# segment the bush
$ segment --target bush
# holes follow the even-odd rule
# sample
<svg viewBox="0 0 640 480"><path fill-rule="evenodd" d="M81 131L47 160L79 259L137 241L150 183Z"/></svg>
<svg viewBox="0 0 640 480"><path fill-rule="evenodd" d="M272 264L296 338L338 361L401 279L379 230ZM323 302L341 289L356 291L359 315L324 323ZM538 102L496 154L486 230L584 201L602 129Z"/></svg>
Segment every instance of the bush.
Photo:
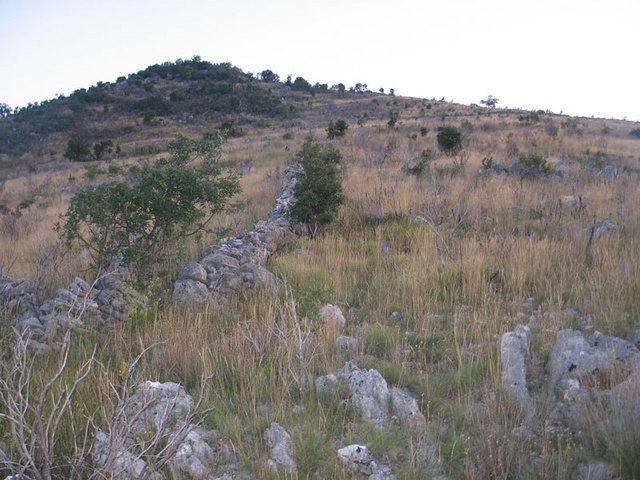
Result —
<svg viewBox="0 0 640 480"><path fill-rule="evenodd" d="M414 165L410 166L406 165L406 164L402 167L402 171L408 174L419 176L423 174L425 170L429 168L429 164L432 158L432 151L429 149L421 151L420 158Z"/></svg>
<svg viewBox="0 0 640 480"><path fill-rule="evenodd" d="M533 154L527 155L521 154L517 162L528 170L524 173L537 174L548 174L552 171L550 165L548 165L546 157L539 154Z"/></svg>
<svg viewBox="0 0 640 480"><path fill-rule="evenodd" d="M629 135L635 138L636 138L640 139L640 128L636 128L638 129L634 129L629 132Z"/></svg>
<svg viewBox="0 0 640 480"><path fill-rule="evenodd" d="M90 252L94 266L98 271L102 271L112 257L121 257L125 263L134 267L140 284L144 284L155 267L171 258L176 252L178 242L201 231L214 214L222 210L228 199L239 191L238 179L231 175L220 179L221 169L217 162L222 140L221 135L208 135L202 141L181 136L168 144L169 158L160 159L152 165L148 164L130 169L130 179L117 178L117 171L110 171L111 181L98 185L82 187L72 198L64 217L65 223L55 227L70 247L75 242ZM192 160L202 160L198 166L190 166Z"/></svg>
<svg viewBox="0 0 640 480"><path fill-rule="evenodd" d="M455 155L462 150L462 133L455 126L442 126L438 128L437 140L440 150L444 152L446 155L451 156Z"/></svg>
<svg viewBox="0 0 640 480"><path fill-rule="evenodd" d="M345 136L346 132L348 128L348 123L344 120L337 120L336 122L330 121L327 130L329 139L333 139L339 137Z"/></svg>
<svg viewBox="0 0 640 480"><path fill-rule="evenodd" d="M93 158L91 150L91 145L89 132L85 129L81 127L76 127L72 132L67 143L67 148L63 156L72 161L82 162L85 161L91 161Z"/></svg>
<svg viewBox="0 0 640 480"><path fill-rule="evenodd" d="M421 127L420 129L420 133L421 137L423 137L427 135L428 131L429 131L427 127Z"/></svg>
<svg viewBox="0 0 640 480"><path fill-rule="evenodd" d="M341 174L343 162L340 152L331 145L323 145L310 135L305 140L302 149L296 153L296 157L302 168L297 177L297 182L294 188L294 202L290 208L290 214L292 218L307 225L309 234L313 237L321 226L329 224L336 219L340 207L344 202Z"/></svg>

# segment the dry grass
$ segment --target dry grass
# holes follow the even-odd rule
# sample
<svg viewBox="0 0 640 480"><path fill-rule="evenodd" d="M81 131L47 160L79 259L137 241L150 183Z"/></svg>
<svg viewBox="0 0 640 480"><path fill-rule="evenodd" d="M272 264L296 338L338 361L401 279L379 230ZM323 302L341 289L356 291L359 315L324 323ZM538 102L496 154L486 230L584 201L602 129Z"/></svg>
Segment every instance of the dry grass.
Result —
<svg viewBox="0 0 640 480"><path fill-rule="evenodd" d="M639 142L627 139L628 124L580 118L575 131L563 126L566 117L541 115L540 123L524 126L516 114L399 97L381 97L376 105L367 97L328 102L318 99L301 102L301 118L264 128L245 127L245 136L227 142L223 159L243 171L242 192L212 224L238 230L250 227L270 210L280 185L279 174L308 133L324 136L328 112L351 123L346 136L335 141L348 165L344 181L347 200L337 224L321 237L297 240L271 260L270 268L288 281L291 291L275 297L262 292L248 299L239 298L223 308L189 312L169 307L146 312L100 339L98 356L114 379L122 366L150 344L164 342L146 357L142 372L148 379L180 382L195 390L201 374L213 375L208 393L206 425L217 428L233 442L242 465L265 479L263 429L275 420L291 431L298 449L299 478L351 478L334 457L331 443L364 442L393 465L397 478L424 478L429 475L416 461L416 445L435 444L450 478L570 478L577 461L596 452L614 461L618 444L586 443L542 429L532 434L519 430L521 413L511 399L500 393L499 336L529 318L518 314L529 297L541 314L534 328L533 348L542 363L549 355L558 329L577 326L560 313L567 307L593 319L593 328L621 337L640 327L640 195L637 173L622 173L614 180L599 179L580 166L597 150L617 156L618 167L638 168ZM336 303L344 309L357 308L348 318L346 333L359 339L366 366L379 368L391 383L409 388L419 401L429 424L420 434L396 427L380 432L356 422L354 413L337 401L317 399L310 385L314 376L337 369L347 358L323 332L316 311L322 303ZM0 226L0 258L6 275L40 278L46 293L66 284L83 266L82 258L68 256L58 261L51 227L66 207L69 196L60 194L72 175L82 182L82 168L8 179L1 200L11 206L39 191L43 198L18 219L4 219ZM474 128L466 133L467 164L461 172L451 169L453 159L438 156L423 177L407 175L400 170L406 159L428 148L437 153L436 127L447 124L459 126L466 119ZM575 175L558 180L492 176L477 172L485 155L507 166L521 153L536 152L570 165ZM442 215L441 234L458 225L448 242L450 256L439 254L433 227L415 218L433 213L435 207ZM584 231L594 220L610 217L620 230L591 242ZM185 247L187 259L198 259L200 248L216 240L213 236ZM77 399L88 411L104 402L86 390ZM86 357L93 339L77 339L77 362ZM389 110L400 111L399 129L391 131L386 126ZM582 196L582 208L565 203L565 196ZM459 219L448 213L461 204L469 207ZM305 415L292 414L293 405L304 405ZM363 127L354 123L365 112L369 114ZM401 312L401 321L389 318L393 311ZM292 131L293 140L283 140L283 133ZM421 126L430 129L425 137L419 136ZM604 124L612 128L609 134L601 135Z"/></svg>

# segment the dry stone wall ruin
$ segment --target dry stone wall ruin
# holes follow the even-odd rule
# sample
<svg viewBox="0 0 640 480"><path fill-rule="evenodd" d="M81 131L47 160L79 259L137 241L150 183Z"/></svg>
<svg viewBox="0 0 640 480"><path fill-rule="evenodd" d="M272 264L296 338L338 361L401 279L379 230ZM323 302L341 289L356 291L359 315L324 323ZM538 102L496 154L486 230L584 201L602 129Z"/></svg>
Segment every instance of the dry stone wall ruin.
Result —
<svg viewBox="0 0 640 480"><path fill-rule="evenodd" d="M243 231L222 240L221 244L207 247L202 252L200 262L184 262L179 265L178 278L174 285L173 300L176 304L187 306L202 304L220 300L234 293L246 293L257 287L261 288L276 289L280 286L280 280L265 268L267 259L292 236L292 227L288 215L289 206L293 198L293 191L299 166L294 164L283 171L285 182L276 201L275 207L269 212L267 220L259 221L251 231Z"/></svg>

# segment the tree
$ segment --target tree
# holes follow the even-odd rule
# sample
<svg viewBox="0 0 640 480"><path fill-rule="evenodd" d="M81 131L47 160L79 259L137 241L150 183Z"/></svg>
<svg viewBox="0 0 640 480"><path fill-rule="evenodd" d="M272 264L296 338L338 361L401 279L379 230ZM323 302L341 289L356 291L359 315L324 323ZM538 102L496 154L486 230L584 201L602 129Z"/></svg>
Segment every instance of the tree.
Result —
<svg viewBox="0 0 640 480"><path fill-rule="evenodd" d="M5 103L0 103L0 118L4 118L11 114L12 112L11 106Z"/></svg>
<svg viewBox="0 0 640 480"><path fill-rule="evenodd" d="M446 155L451 156L455 155L462 150L462 133L455 126L442 126L438 128L437 140L440 150L444 152Z"/></svg>
<svg viewBox="0 0 640 480"><path fill-rule="evenodd" d="M180 135L167 146L170 157L158 160L153 164L132 167L128 172L128 178L122 178L122 171L116 168L110 170L111 181L79 189L71 200L62 225L58 224L56 228L69 246L76 243L90 252L95 269L102 271L113 257L121 257L124 262L133 267L140 285L144 285L157 265L169 260L176 252L179 242L202 231L213 215L221 211L230 197L240 191L238 179L233 175L220 177L222 170L218 163L222 134L206 134L203 139L193 139Z"/></svg>
<svg viewBox="0 0 640 480"><path fill-rule="evenodd" d="M389 129L393 129L395 126L398 120L399 116L398 112L396 112L390 111L389 116L389 120L387 123L387 125Z"/></svg>
<svg viewBox="0 0 640 480"><path fill-rule="evenodd" d="M329 122L327 131L329 140L338 137L346 136L345 135L348 128L348 123L344 120L340 119L335 122L331 121Z"/></svg>
<svg viewBox="0 0 640 480"><path fill-rule="evenodd" d="M72 161L82 162L89 161L93 159L91 148L90 136L88 131L78 125L72 132L67 143L67 148L63 156Z"/></svg>
<svg viewBox="0 0 640 480"><path fill-rule="evenodd" d="M486 100L481 100L480 103L485 105L491 108L495 108L497 104L499 101L499 99L494 97L491 95L489 95Z"/></svg>
<svg viewBox="0 0 640 480"><path fill-rule="evenodd" d="M302 149L296 153L296 157L302 169L297 176L297 182L294 188L294 202L290 208L290 216L298 221L306 224L310 236L314 237L322 226L329 224L337 218L340 206L344 203L341 174L343 165L342 157L338 149L329 144L323 145L310 135L305 140Z"/></svg>
<svg viewBox="0 0 640 480"><path fill-rule="evenodd" d="M110 139L105 141L97 142L93 147L93 154L96 160L101 160L105 153L112 153L113 143Z"/></svg>
<svg viewBox="0 0 640 480"><path fill-rule="evenodd" d="M260 78L265 82L270 83L275 83L279 81L280 79L279 75L268 69L265 69L267 70L263 70L260 74Z"/></svg>

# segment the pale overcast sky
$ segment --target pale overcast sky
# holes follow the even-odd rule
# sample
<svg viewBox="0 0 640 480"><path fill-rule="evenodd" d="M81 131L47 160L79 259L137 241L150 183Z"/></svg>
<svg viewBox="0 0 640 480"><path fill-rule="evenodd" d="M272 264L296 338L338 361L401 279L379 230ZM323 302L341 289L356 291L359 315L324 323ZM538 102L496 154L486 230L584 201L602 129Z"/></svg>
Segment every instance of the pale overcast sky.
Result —
<svg viewBox="0 0 640 480"><path fill-rule="evenodd" d="M576 115L640 120L640 63L637 56L640 45L640 0L393 0L330 0L318 1L296 0L0 0L0 101L15 107L38 101L138 71L151 64L199 55L212 63L229 62L250 73L269 68L285 78L287 74L304 77L312 83L365 83L373 90L394 88L398 94L428 98L443 98L463 103L477 103L490 94L500 99L499 106L545 109Z"/></svg>

